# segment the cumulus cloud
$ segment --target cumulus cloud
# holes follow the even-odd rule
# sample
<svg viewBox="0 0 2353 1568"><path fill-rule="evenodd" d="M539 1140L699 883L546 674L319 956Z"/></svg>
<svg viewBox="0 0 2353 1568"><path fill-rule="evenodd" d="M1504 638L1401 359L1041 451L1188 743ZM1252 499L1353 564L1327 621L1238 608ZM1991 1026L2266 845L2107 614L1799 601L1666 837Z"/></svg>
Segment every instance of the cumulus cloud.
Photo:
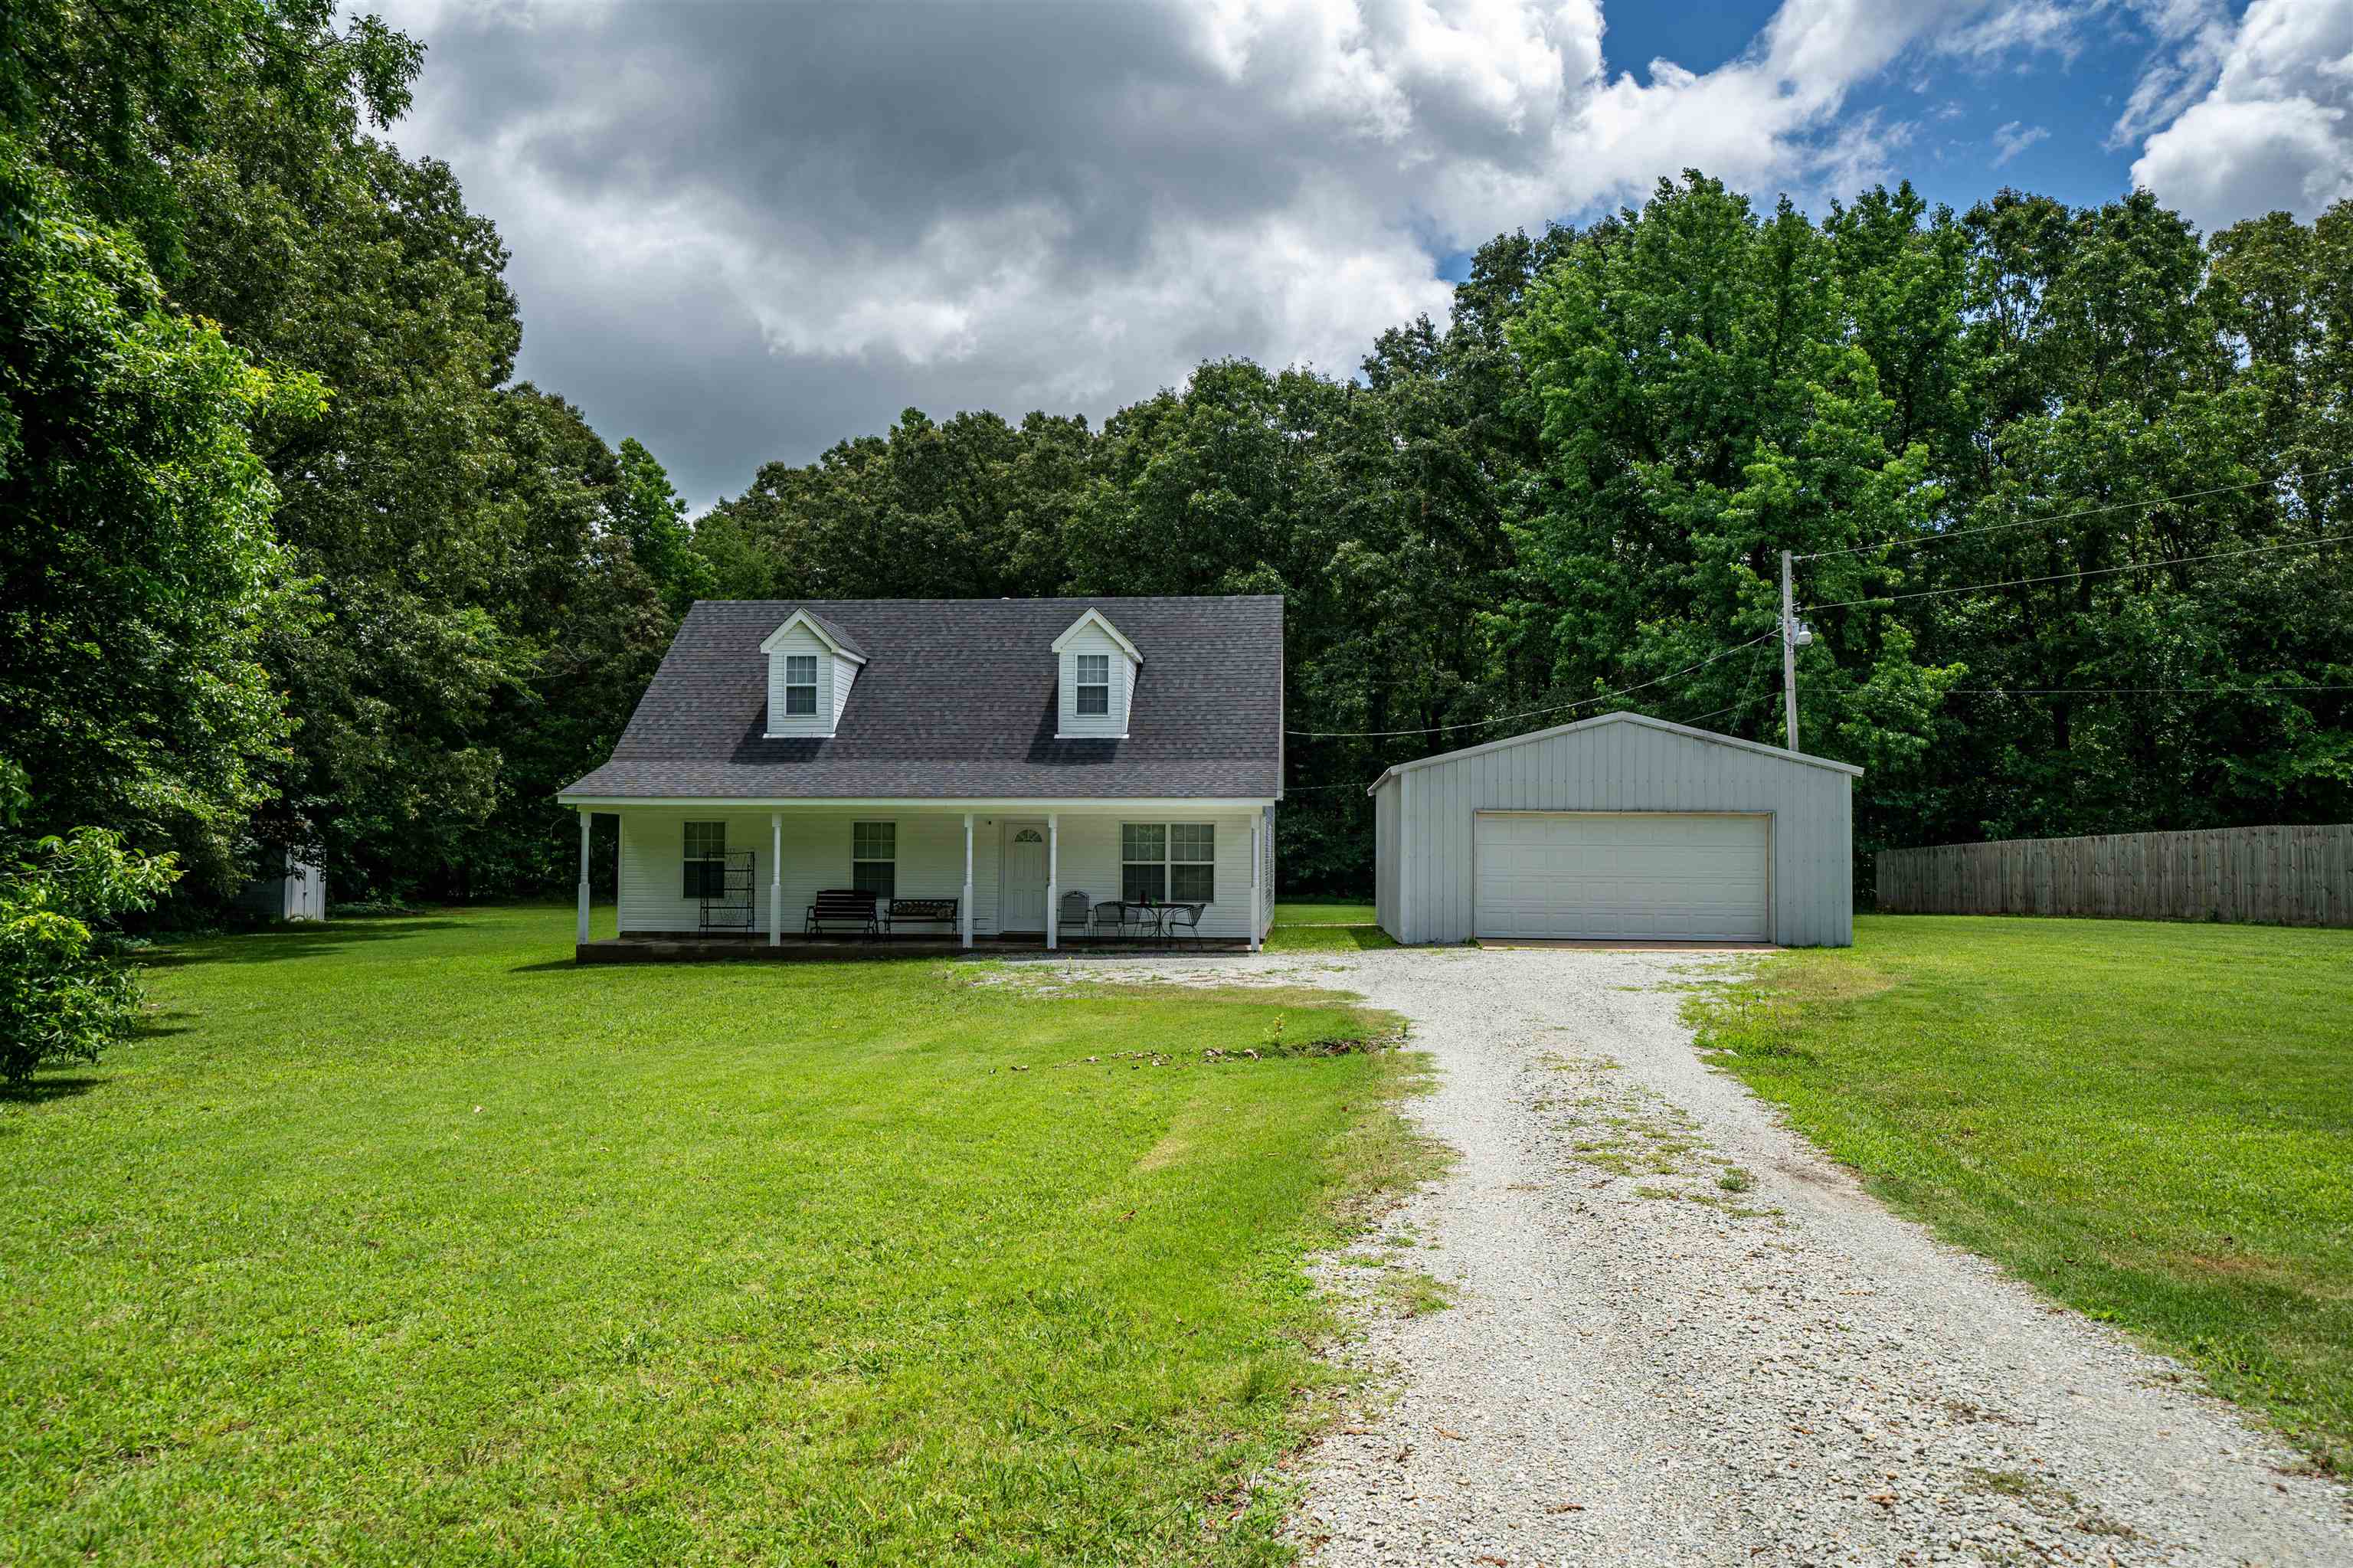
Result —
<svg viewBox="0 0 2353 1568"><path fill-rule="evenodd" d="M1971 54L2046 46L2061 34L2047 5L2000 0L1788 0L1739 56L1701 73L1662 58L1612 71L1600 0L1193 0L1082 7L1060 3L809 7L405 1L389 15L431 50L403 149L448 158L508 238L527 326L523 371L580 400L608 433L645 435L699 502L743 486L758 458L805 460L839 437L887 425L902 407L1107 409L1182 378L1201 357L1232 353L1347 373L1380 328L1448 304L1437 260L1506 229L1638 197L1658 176L1697 165L1757 193L1817 197L1881 174L1910 128L1845 110L1852 94L1908 51L1957 35Z"/></svg>
<svg viewBox="0 0 2353 1568"><path fill-rule="evenodd" d="M2128 106L2124 125L2155 124L2167 110L2171 116L2146 136L2132 177L2201 225L2212 228L2271 210L2287 210L2307 219L2333 201L2353 196L2353 0L2253 0L2233 31L2211 16L2191 18L2184 0L2181 53L2153 69Z"/></svg>

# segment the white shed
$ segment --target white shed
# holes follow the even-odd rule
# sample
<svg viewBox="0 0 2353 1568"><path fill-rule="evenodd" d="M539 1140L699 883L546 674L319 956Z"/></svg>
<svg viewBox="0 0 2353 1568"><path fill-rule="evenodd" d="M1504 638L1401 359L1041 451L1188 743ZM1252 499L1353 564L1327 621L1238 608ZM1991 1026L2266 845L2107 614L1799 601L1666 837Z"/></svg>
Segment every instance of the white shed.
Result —
<svg viewBox="0 0 2353 1568"><path fill-rule="evenodd" d="M266 856L262 875L243 886L235 896L237 906L269 921L324 921L327 917L327 895L323 868L277 851Z"/></svg>
<svg viewBox="0 0 2353 1568"><path fill-rule="evenodd" d="M1852 784L1860 768L1630 713L1617 713L1399 765L1375 781L1377 916L1385 932L1405 943L1451 943L1473 938L1769 941L1788 946L1852 945Z"/></svg>

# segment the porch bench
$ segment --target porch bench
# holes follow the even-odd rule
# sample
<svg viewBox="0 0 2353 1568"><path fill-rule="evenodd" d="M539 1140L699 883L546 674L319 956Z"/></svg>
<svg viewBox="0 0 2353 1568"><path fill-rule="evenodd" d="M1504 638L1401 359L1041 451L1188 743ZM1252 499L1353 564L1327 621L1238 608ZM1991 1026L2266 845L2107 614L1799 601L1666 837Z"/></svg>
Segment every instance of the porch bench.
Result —
<svg viewBox="0 0 2353 1568"><path fill-rule="evenodd" d="M820 934L828 923L854 925L866 934L881 935L878 909L880 899L876 894L852 889L819 890L807 911L805 930L807 935Z"/></svg>
<svg viewBox="0 0 2353 1568"><path fill-rule="evenodd" d="M882 916L882 927L886 932L899 922L957 925L960 900L956 898L892 898L888 901Z"/></svg>

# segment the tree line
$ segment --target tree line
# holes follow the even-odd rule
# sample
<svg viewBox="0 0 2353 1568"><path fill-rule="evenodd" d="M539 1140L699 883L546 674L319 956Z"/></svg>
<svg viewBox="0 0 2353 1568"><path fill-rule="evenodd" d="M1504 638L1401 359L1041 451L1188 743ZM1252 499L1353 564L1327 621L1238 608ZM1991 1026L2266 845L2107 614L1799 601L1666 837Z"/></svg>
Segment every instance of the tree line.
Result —
<svg viewBox="0 0 2353 1568"><path fill-rule="evenodd" d="M1931 207L1907 185L1870 190L1816 222L1784 201L1767 211L1694 172L1592 226L1502 235L1476 251L1445 323L1419 320L1381 334L1352 378L1222 360L1107 419L907 413L888 433L848 440L808 465L771 464L695 530L716 592L730 597L1274 592L1285 595L1289 789L1279 829L1286 879L1300 887L1361 891L1371 879L1367 783L1390 764L1622 706L1780 745L1779 552L1796 553L1795 592L1816 638L1798 657L1803 747L1861 765L1856 847L2353 817L2353 204L2305 225L2279 213L2203 238L2144 192L2093 209L2007 190L1963 212Z"/></svg>
<svg viewBox="0 0 2353 1568"><path fill-rule="evenodd" d="M768 463L744 493L691 520L652 452L603 437L562 396L512 379L522 327L499 235L439 162L404 156L391 139L424 58L412 39L320 0L28 1L10 8L0 81L0 803L12 909L114 880L117 913L164 895L199 916L280 850L323 857L341 896L504 896L566 885L571 844L553 792L602 758L693 599L1271 592L1285 596L1289 779L1281 855L1294 887L1352 891L1370 882L1366 783L1389 763L1622 706L1779 744L1778 575L1786 548L1816 638L1799 661L1805 747L1862 764L1857 848L1993 837L2353 817L2353 579L2340 536L2353 530L2353 205L2304 223L2279 213L2202 237L2144 193L2088 208L2006 189L1959 213L1878 187L1815 218L1689 173L1595 224L1503 234L1476 251L1447 316L1383 332L1348 376L1221 359L1110 417L916 412L801 464Z"/></svg>

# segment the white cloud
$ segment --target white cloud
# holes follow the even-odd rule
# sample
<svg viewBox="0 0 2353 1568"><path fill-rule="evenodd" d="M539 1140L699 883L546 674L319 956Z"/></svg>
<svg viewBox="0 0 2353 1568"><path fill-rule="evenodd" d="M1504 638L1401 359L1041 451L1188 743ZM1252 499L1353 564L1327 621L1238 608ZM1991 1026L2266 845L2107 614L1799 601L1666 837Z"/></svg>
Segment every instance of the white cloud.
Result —
<svg viewBox="0 0 2353 1568"><path fill-rule="evenodd" d="M2164 124L2146 136L2132 178L2209 229L2281 208L2308 219L2334 200L2353 196L2353 0L2253 0L2234 32L2226 32L2211 16L2191 21L2183 5L2181 53L2146 76L2119 127Z"/></svg>
<svg viewBox="0 0 2353 1568"><path fill-rule="evenodd" d="M508 238L527 323L523 370L579 398L601 424L680 453L691 492L740 487L753 457L805 457L837 436L876 427L902 406L1108 408L1181 378L1206 355L1236 354L1347 373L1381 328L1448 305L1436 259L1507 229L1639 197L1660 177L1695 165L1767 200L1783 189L1810 203L1883 174L1911 127L1849 111L1850 99L1908 53L1944 48L1982 59L2065 46L2066 13L2045 0L1788 0L1738 57L1703 72L1661 59L1612 74L1600 0L1177 0L1081 9L1061 4L809 8L395 2L390 18L432 48L403 147L448 158Z"/></svg>
<svg viewBox="0 0 2353 1568"><path fill-rule="evenodd" d="M1998 152L1992 165L1998 168L2007 164L2028 148L2048 138L2050 133L2047 128L2040 126L2023 127L2019 122L2011 121L1997 128L1993 134L1993 141Z"/></svg>
<svg viewBox="0 0 2353 1568"><path fill-rule="evenodd" d="M1937 53L1985 60L2021 51L2049 51L2072 59L2080 48L2079 25L2085 20L2086 6L2057 4L2051 0L2007 0L1969 26L1953 29L1936 40Z"/></svg>

